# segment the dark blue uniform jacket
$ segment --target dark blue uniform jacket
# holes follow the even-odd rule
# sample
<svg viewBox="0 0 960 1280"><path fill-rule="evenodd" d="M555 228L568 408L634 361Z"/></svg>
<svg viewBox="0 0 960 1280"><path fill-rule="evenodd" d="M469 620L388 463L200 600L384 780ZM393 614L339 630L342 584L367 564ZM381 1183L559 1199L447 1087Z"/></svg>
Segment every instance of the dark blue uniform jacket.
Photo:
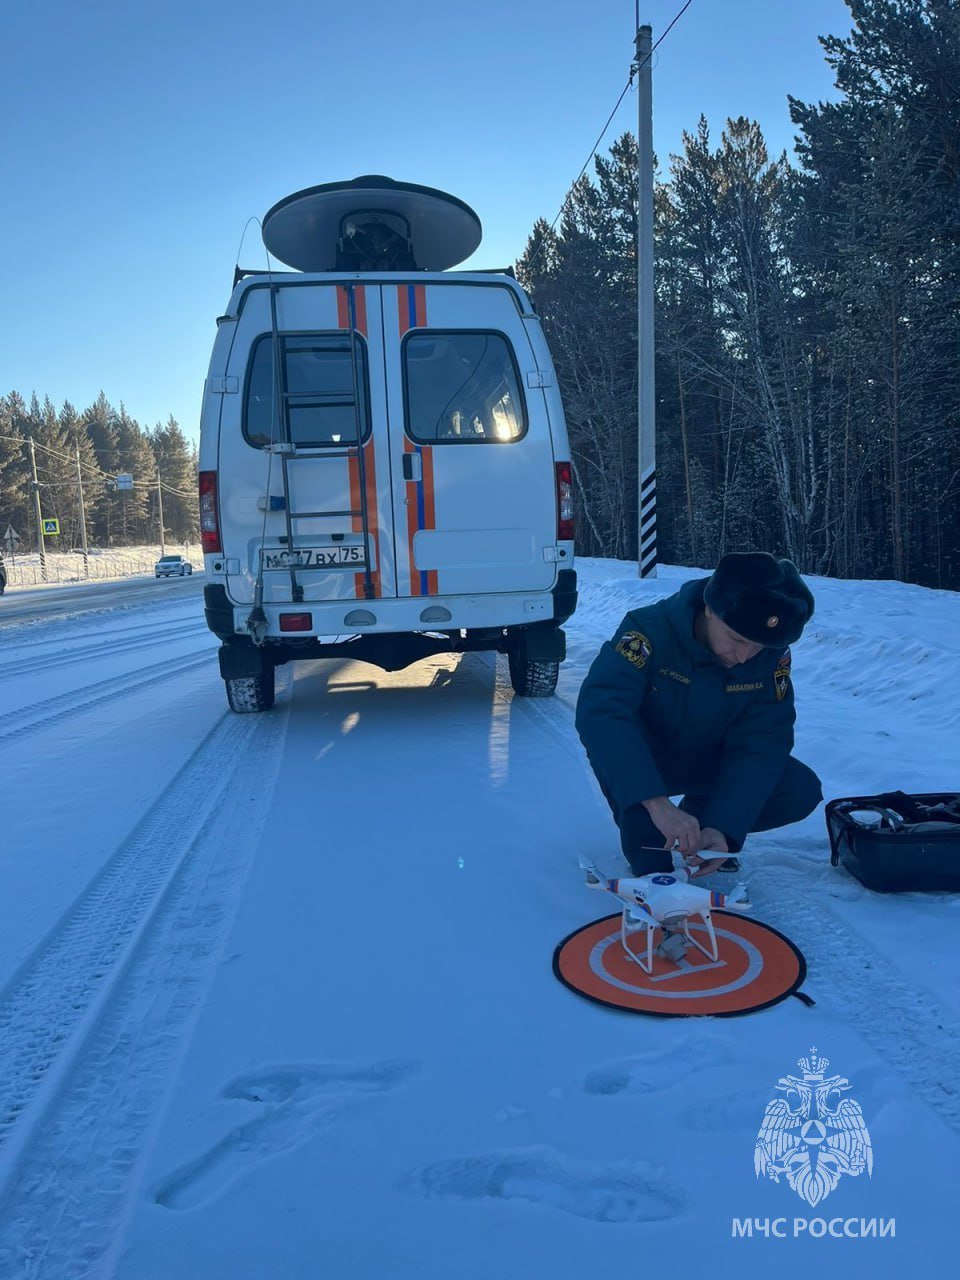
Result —
<svg viewBox="0 0 960 1280"><path fill-rule="evenodd" d="M694 790L709 797L699 821L732 837L739 847L783 773L793 746L794 705L789 649L764 649L748 662L728 669L694 637L694 620L702 608L706 578L687 582L675 596L628 613L612 640L604 644L580 689L576 726L594 769L620 812L653 797Z"/></svg>

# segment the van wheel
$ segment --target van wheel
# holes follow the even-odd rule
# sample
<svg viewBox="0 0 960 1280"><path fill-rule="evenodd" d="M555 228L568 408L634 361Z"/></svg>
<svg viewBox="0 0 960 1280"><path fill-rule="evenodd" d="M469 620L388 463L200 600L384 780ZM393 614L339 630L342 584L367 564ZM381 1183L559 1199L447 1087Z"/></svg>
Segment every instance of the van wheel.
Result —
<svg viewBox="0 0 960 1280"><path fill-rule="evenodd" d="M275 668L269 664L260 675L242 677L228 678L224 680L229 706L234 712L240 714L267 711L273 706L275 698Z"/></svg>
<svg viewBox="0 0 960 1280"><path fill-rule="evenodd" d="M528 697L548 697L554 694L558 682L560 663L547 661L524 661L514 652L510 652L508 657L511 685L517 695Z"/></svg>

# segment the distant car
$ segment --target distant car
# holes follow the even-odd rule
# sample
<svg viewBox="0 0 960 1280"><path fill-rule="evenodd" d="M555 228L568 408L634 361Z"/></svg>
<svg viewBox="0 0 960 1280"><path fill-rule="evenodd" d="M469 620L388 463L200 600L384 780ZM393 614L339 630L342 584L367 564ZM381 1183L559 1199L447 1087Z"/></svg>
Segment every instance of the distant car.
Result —
<svg viewBox="0 0 960 1280"><path fill-rule="evenodd" d="M163 555L155 566L155 574L157 578L168 576L188 576L192 574L192 564L181 555Z"/></svg>

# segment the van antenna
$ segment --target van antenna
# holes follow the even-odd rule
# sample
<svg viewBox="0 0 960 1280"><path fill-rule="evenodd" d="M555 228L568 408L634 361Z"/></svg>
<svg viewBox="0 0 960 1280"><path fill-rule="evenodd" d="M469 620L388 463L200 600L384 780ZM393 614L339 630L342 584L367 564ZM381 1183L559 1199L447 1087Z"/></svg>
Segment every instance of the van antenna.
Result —
<svg viewBox="0 0 960 1280"><path fill-rule="evenodd" d="M239 264L247 231L251 223L254 222L261 226L261 236L262 234L262 227L261 220L254 215L249 217L245 225L239 241L235 262L237 271L239 271ZM269 253L268 255L268 271L269 269Z"/></svg>

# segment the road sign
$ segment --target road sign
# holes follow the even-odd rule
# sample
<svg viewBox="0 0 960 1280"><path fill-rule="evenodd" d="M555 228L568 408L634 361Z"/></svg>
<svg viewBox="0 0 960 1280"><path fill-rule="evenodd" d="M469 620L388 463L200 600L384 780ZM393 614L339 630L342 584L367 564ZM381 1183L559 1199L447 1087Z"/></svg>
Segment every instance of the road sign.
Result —
<svg viewBox="0 0 960 1280"><path fill-rule="evenodd" d="M132 474L126 473L116 475L115 481L117 490L131 490L133 487L133 478Z"/></svg>
<svg viewBox="0 0 960 1280"><path fill-rule="evenodd" d="M59 536L60 532L59 520L55 518L43 518L42 523L44 536Z"/></svg>
<svg viewBox="0 0 960 1280"><path fill-rule="evenodd" d="M11 554L15 553L19 546L21 541L20 537L14 529L12 525L8 523L3 538L3 543L6 550Z"/></svg>

